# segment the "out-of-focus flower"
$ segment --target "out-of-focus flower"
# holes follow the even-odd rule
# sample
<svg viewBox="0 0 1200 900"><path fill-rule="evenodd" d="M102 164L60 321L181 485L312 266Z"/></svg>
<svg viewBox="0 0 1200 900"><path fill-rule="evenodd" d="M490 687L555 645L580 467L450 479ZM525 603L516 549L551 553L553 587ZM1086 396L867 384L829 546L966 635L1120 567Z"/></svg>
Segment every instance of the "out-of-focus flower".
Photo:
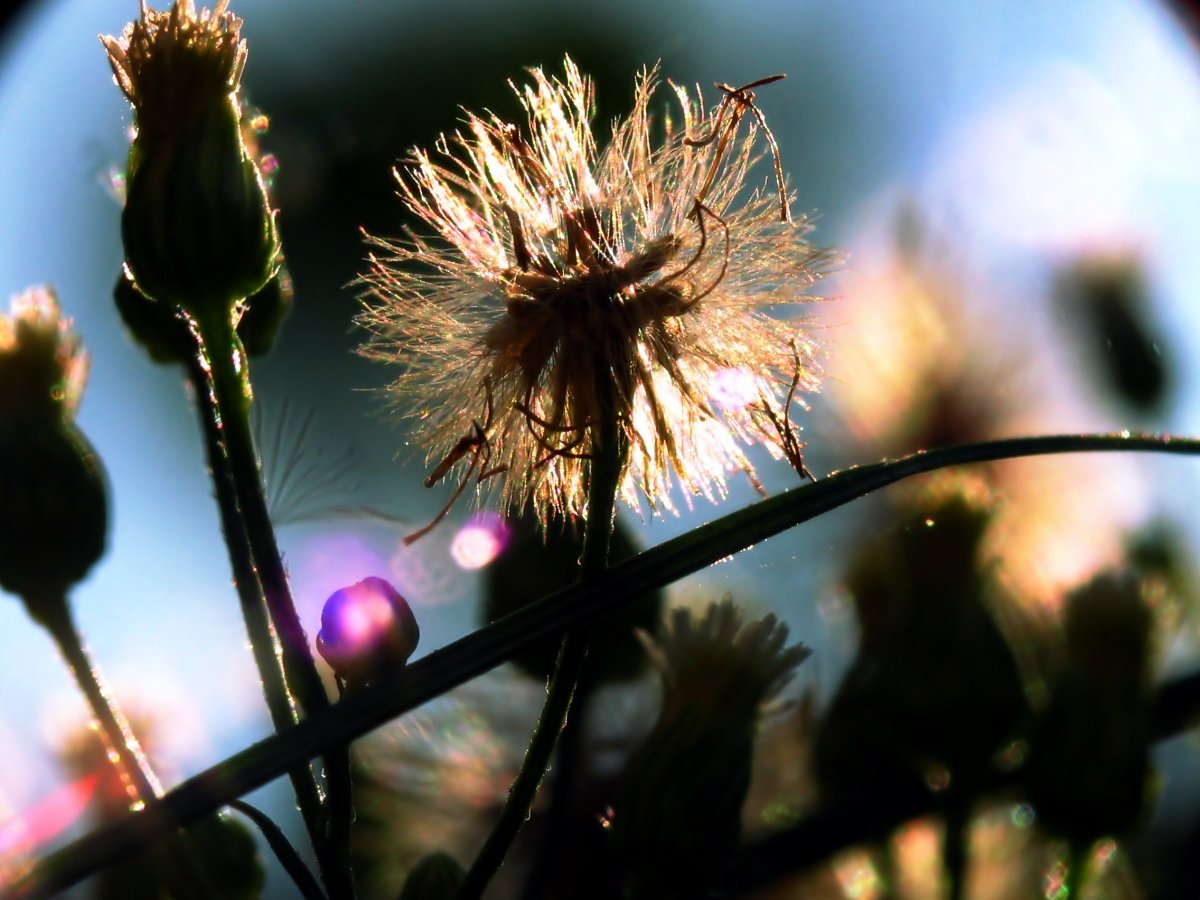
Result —
<svg viewBox="0 0 1200 900"><path fill-rule="evenodd" d="M1120 836L1131 828L1144 808L1148 773L1151 706L1150 679L1153 615L1143 593L1141 580L1128 572L1109 572L1097 577L1068 596L1063 615L1064 653L1052 687L1051 699L1035 732L1028 774L1030 797L1037 811L1039 822L1052 833L1068 838L1081 852L1102 836Z"/></svg>
<svg viewBox="0 0 1200 900"><path fill-rule="evenodd" d="M630 445L621 487L627 503L667 507L672 470L688 493L721 496L730 469L750 470L745 445L763 441L800 464L799 447L786 414L797 393L818 387L813 344L802 328L767 316L768 308L799 305L831 255L807 243L808 223L791 219L778 165L779 192L764 186L747 195L746 184L763 136L775 147L749 88L722 87L722 102L706 112L699 93L675 87L680 118L655 122L649 108L658 83L653 69L637 79L633 113L614 124L609 146L600 151L590 126L594 88L568 58L562 80L532 70L533 84L517 90L529 120L526 132L494 116L468 115L464 132L438 142L439 160L418 149L398 177L404 202L438 238L412 234L400 241L369 237L378 252L362 280L368 289L360 322L375 335L362 352L406 367L392 388L399 404L416 412L417 439L436 466L427 483L432 485L456 467L483 483L503 476L502 501L517 510L531 500L545 523L552 514L579 515L585 511L587 461L597 426L619 424ZM732 370L750 374L749 403L728 405L721 381Z"/></svg>
<svg viewBox="0 0 1200 900"><path fill-rule="evenodd" d="M1130 412L1151 415L1163 412L1171 399L1174 376L1170 355L1164 356L1165 337L1157 326L1141 261L1129 252L1109 252L1084 256L1058 274L1056 281L1057 300L1071 322L1071 333L1087 352L1097 379Z"/></svg>
<svg viewBox="0 0 1200 900"><path fill-rule="evenodd" d="M260 290L277 271L280 251L273 216L261 175L243 140L238 92L247 49L240 37L241 20L226 11L227 0L197 13L192 0L179 0L165 13L143 6L139 18L127 26L120 38L101 36L118 85L134 106L136 133L129 156L122 230L128 268L142 293L158 302L183 308L200 317L232 314L236 304Z"/></svg>
<svg viewBox="0 0 1200 900"><path fill-rule="evenodd" d="M689 610L674 610L669 631L651 650L659 666L663 684L663 701L659 721L631 763L609 826L622 872L627 898L688 898L703 896L738 846L741 832L741 813L750 781L754 740L760 707L789 681L796 668L812 651L800 643L786 648L787 628L770 615L743 628L741 612L731 601L713 604L698 621Z"/></svg>
<svg viewBox="0 0 1200 900"><path fill-rule="evenodd" d="M926 225L921 209L903 205L884 234L866 234L852 250L858 263L846 279L845 290L856 308L870 308L871 315L855 317L838 330L838 346L828 363L832 407L855 439L854 454L892 457L927 449L1022 434L1112 428L1111 420L1096 417L1080 399L1079 366L1062 367L1061 343L1052 343L1049 323L1031 303L1019 336L1011 329L1011 300L996 298L961 246ZM1146 515L1141 478L1132 460L1116 454L1066 461L1008 460L971 468L998 499L981 551L1004 562L1000 576L1027 611L1056 610L1066 589L1120 558L1121 533ZM889 489L891 496L910 497L921 492L921 481ZM1001 303L1005 313L997 317L983 308Z"/></svg>
<svg viewBox="0 0 1200 900"><path fill-rule="evenodd" d="M937 768L948 772L952 783L971 782L991 765L993 755L1018 735L1030 714L1015 656L993 618L990 607L997 593L992 573L980 551L991 517L990 508L968 494L951 494L936 502L907 510L899 528L864 545L851 562L846 577L860 627L860 649L821 724L815 748L815 765L825 799L868 796L879 789L901 789Z"/></svg>
<svg viewBox="0 0 1200 900"><path fill-rule="evenodd" d="M420 630L409 603L385 579L371 577L336 592L327 601L322 611L321 628L316 639L317 650L339 678L352 688L365 685L381 676L402 668L419 643Z"/></svg>
<svg viewBox="0 0 1200 900"><path fill-rule="evenodd" d="M71 320L61 315L55 294L50 288L33 288L12 299L10 316L0 316L0 401L0 421L30 423L35 420L59 423L71 420L77 408L87 376L88 356L71 329Z"/></svg>
<svg viewBox="0 0 1200 900"><path fill-rule="evenodd" d="M107 533L106 479L96 453L72 421L86 377L87 358L70 328L71 320L61 316L55 295L47 288L35 288L13 299L11 315L0 320L0 586L22 597L34 619L39 619L43 602L58 607L68 587L82 579L104 552Z"/></svg>
<svg viewBox="0 0 1200 900"><path fill-rule="evenodd" d="M443 852L437 852L426 857L416 866L407 878L399 900L454 900L465 877L465 872L460 864L451 856Z"/></svg>

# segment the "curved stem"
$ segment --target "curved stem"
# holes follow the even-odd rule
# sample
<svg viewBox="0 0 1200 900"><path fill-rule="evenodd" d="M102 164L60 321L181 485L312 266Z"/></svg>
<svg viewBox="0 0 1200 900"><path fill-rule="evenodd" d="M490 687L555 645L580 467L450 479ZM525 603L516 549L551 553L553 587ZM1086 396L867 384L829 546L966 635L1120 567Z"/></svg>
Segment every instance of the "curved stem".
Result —
<svg viewBox="0 0 1200 900"><path fill-rule="evenodd" d="M260 581L250 550L247 533L239 510L231 472L222 440L222 423L202 342L197 334L195 352L187 362L187 372L195 396L205 444L207 458L238 598L267 705L275 731L281 732L296 722L295 712L284 679L278 652L278 645L268 617ZM289 770L288 774L311 841L315 848L320 839L321 800L318 786L309 763L305 762Z"/></svg>
<svg viewBox="0 0 1200 900"><path fill-rule="evenodd" d="M282 866L292 879L303 900L328 900L296 850L276 823L259 809L242 800L234 800L229 804L231 808L248 818L259 830Z"/></svg>
<svg viewBox="0 0 1200 900"><path fill-rule="evenodd" d="M573 628L564 637L548 687L546 700L524 760L495 825L459 890L458 900L477 900L503 862L523 823L528 819L537 790L549 764L560 734L566 726L573 697L585 666L591 625L583 624ZM615 505L625 453L625 439L616 419L593 430L593 457L589 473L588 510L577 583L587 583L601 574L606 567L615 521Z"/></svg>
<svg viewBox="0 0 1200 900"><path fill-rule="evenodd" d="M839 472L742 509L649 550L608 570L601 578L558 591L411 664L397 676L376 683L285 732L262 741L184 782L141 814L100 829L46 858L31 874L0 896L18 899L61 890L164 836L172 826L194 822L239 796L271 781L296 763L314 757L325 748L354 739L493 668L537 641L610 612L625 602L670 583L785 530L908 477L960 465L1013 458L1079 452L1152 452L1200 456L1200 440L1149 434L1096 434L1014 438L939 449ZM1188 728L1200 701L1200 673L1161 689L1155 717L1156 738Z"/></svg>
<svg viewBox="0 0 1200 900"><path fill-rule="evenodd" d="M314 662L302 624L297 613L269 514L250 421L251 390L245 352L228 317L219 316L197 323L211 381L220 438L227 459L238 510L269 614L281 643L283 670L287 685L306 717L331 706ZM326 886L334 900L355 897L348 849L353 815L348 743L328 746L323 759L327 790L324 825L314 842Z"/></svg>

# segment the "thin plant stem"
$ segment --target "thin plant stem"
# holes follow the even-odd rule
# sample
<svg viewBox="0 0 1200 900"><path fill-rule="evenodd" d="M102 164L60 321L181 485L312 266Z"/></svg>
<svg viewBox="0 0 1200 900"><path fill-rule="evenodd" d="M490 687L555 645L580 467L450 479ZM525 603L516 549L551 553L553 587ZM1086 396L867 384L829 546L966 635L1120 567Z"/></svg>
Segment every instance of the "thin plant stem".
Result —
<svg viewBox="0 0 1200 900"><path fill-rule="evenodd" d="M230 807L248 818L259 830L284 869L292 879L303 900L327 900L325 895L294 847L280 828L271 818L257 808L242 800L235 800L230 802Z"/></svg>
<svg viewBox="0 0 1200 900"><path fill-rule="evenodd" d="M221 435L221 422L202 341L197 333L195 353L188 361L187 371L196 401L223 532L243 617L268 709L276 732L282 731L296 722L295 711L284 680L277 641L269 620L258 575L250 549ZM315 850L321 840L321 796L309 761L288 771L302 817Z"/></svg>
<svg viewBox="0 0 1200 900"><path fill-rule="evenodd" d="M539 640L612 612L620 606L786 530L904 479L954 466L1016 458L1087 452L1148 452L1200 456L1200 440L1167 435L1119 433L1020 437L938 449L841 471L744 508L644 552L607 570L600 578L560 590L462 638L279 734L269 737L188 780L140 813L100 829L50 855L0 897L11 900L61 891L102 868L163 837L173 826L190 824L330 747L353 740L503 663ZM1189 728L1200 704L1199 673L1171 682L1159 691L1154 727L1155 739Z"/></svg>
<svg viewBox="0 0 1200 900"><path fill-rule="evenodd" d="M590 634L590 624L581 624L570 629L563 639L547 691L546 699L524 760L494 827L459 889L458 900L478 900L505 858L522 826L529 816L537 790L549 764L560 734L566 725L574 693L584 670ZM625 440L619 424L614 420L595 429L593 435L593 455L589 472L588 505L578 583L585 584L601 575L607 567L609 550L615 523L615 503L625 456Z"/></svg>
<svg viewBox="0 0 1200 900"><path fill-rule="evenodd" d="M284 676L288 687L306 717L331 706L316 668L303 626L296 611L270 516L254 441L250 413L252 395L245 352L228 317L218 316L197 323L205 353L220 433L236 498L236 504L270 617L281 644ZM350 833L353 817L348 743L327 746L323 759L327 790L323 818L325 826L314 842L326 886L334 900L355 897L349 850Z"/></svg>
<svg viewBox="0 0 1200 900"><path fill-rule="evenodd" d="M121 713L110 703L109 696L87 654L73 621L65 595L59 594L53 597L43 596L36 603L37 619L47 630L62 654L87 702L109 752L115 755L115 764L130 793L131 805L141 806L162 795L163 791L136 737Z"/></svg>
<svg viewBox="0 0 1200 900"><path fill-rule="evenodd" d="M122 780L135 815L164 792L135 734L117 705L113 703L86 651L74 622L66 595L60 592L40 595L32 604L26 597L28 608L38 610L34 618L47 630L62 654L89 706L110 759ZM183 842L172 847L168 854L173 867L164 876L181 895L219 900L195 851L183 836Z"/></svg>

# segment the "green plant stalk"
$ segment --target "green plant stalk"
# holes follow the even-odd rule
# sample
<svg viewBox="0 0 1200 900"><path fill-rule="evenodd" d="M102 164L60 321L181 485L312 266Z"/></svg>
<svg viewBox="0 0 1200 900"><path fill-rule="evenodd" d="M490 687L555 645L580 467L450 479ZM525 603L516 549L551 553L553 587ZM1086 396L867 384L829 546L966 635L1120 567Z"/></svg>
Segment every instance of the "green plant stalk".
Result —
<svg viewBox="0 0 1200 900"><path fill-rule="evenodd" d="M220 315L197 322L208 366L221 440L229 466L238 510L267 607L282 648L282 663L286 683L306 717L330 706L293 601L269 514L250 419L251 389L246 355L230 319ZM323 757L327 791L322 826L314 841L325 884L334 900L355 897L349 849L353 813L348 742L328 746Z"/></svg>
<svg viewBox="0 0 1200 900"><path fill-rule="evenodd" d="M563 589L416 661L396 676L379 682L282 733L265 739L184 782L143 812L93 832L50 856L0 898L11 900L61 891L99 869L161 838L170 828L198 820L237 797L269 782L292 766L319 754L325 747L350 741L494 668L537 641L610 612L640 593L658 589L765 539L906 478L954 466L1016 458L1085 452L1150 452L1200 456L1200 440L1163 435L1122 433L1022 437L938 449L841 471L737 511L662 544L607 570L600 578ZM1189 728L1200 699L1200 672L1162 688L1155 717L1155 738Z"/></svg>
<svg viewBox="0 0 1200 900"><path fill-rule="evenodd" d="M501 865L532 808L536 793L552 757L559 736L566 724L573 697L585 666L591 626L583 623L570 629L563 639L547 691L546 700L521 767L495 825L459 890L458 900L478 900ZM626 449L620 423L614 421L595 428L588 488L588 509L577 583L586 583L601 575L607 566L609 549L615 524L615 506Z"/></svg>
<svg viewBox="0 0 1200 900"><path fill-rule="evenodd" d="M196 354L188 360L187 370L198 407L209 467L237 593L267 706L276 732L284 731L297 720L284 679L275 636L268 617L261 586L250 550L221 436L221 423L207 361L200 336L196 335ZM288 774L314 850L319 847L322 810L320 792L310 764L307 760L303 765L290 768Z"/></svg>

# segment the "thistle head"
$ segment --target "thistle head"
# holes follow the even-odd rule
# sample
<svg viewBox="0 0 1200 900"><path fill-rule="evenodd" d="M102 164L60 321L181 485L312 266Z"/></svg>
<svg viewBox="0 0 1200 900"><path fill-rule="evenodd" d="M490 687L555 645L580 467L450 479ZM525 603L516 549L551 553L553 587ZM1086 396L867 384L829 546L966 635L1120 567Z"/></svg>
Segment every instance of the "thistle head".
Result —
<svg viewBox="0 0 1200 900"><path fill-rule="evenodd" d="M750 783L754 739L761 705L777 693L811 651L802 644L787 647L788 629L770 615L743 628L741 612L728 599L710 606L701 618L682 608L672 614L670 631L649 647L659 665L663 681L663 704L657 724L632 761L613 813L610 833L619 857L627 897L686 898L703 896L738 846L741 833L741 812Z"/></svg>
<svg viewBox="0 0 1200 900"><path fill-rule="evenodd" d="M73 419L87 375L88 357L71 328L71 319L61 315L56 296L51 288L36 287L12 299L10 316L0 316L0 414L3 422L39 420L58 423Z"/></svg>
<svg viewBox="0 0 1200 900"><path fill-rule="evenodd" d="M233 318L241 301L257 292L275 275L280 263L280 246L262 174L247 150L241 128L241 110L237 96L246 56L245 42L240 39L241 20L226 11L227 0L220 0L214 10L196 10L191 0L177 0L167 12L151 10L143 3L139 18L126 27L121 37L101 36L118 85L133 105L136 134L129 155L122 229L127 268L140 292L157 303L182 308L199 319Z"/></svg>
<svg viewBox="0 0 1200 900"><path fill-rule="evenodd" d="M140 17L125 27L121 37L100 36L118 85L134 108L139 137L166 137L199 124L212 107L235 101L247 53L245 41L240 38L241 19L226 11L228 0L220 0L214 9L197 12L192 0L176 1L169 11L154 11L142 0Z"/></svg>

